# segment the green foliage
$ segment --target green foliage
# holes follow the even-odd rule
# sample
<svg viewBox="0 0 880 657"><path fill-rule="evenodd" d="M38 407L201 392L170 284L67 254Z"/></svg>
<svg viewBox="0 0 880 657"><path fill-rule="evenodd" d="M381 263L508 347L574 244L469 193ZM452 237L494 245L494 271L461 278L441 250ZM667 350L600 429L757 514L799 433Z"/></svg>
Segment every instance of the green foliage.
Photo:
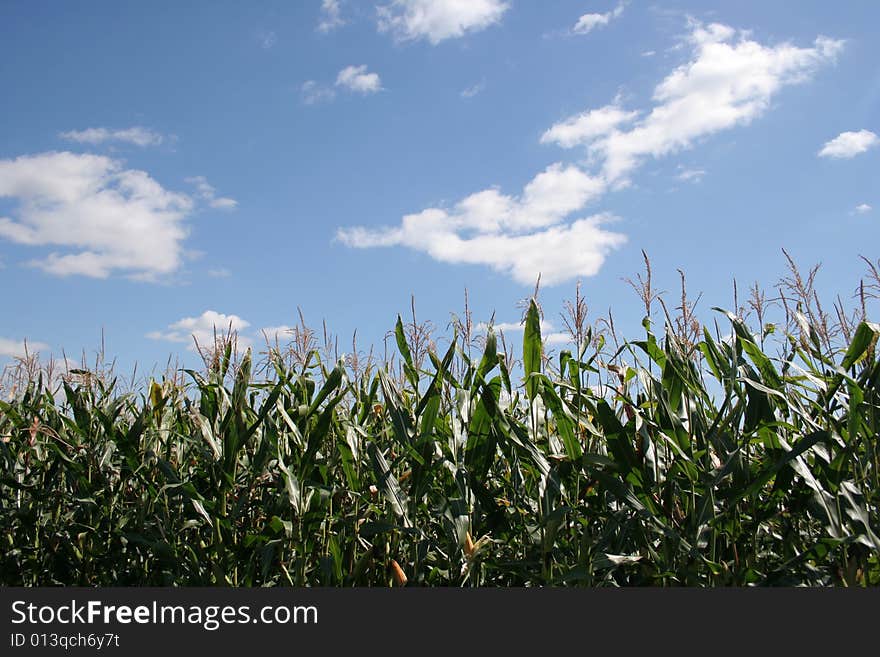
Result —
<svg viewBox="0 0 880 657"><path fill-rule="evenodd" d="M398 373L391 365L355 374L341 361L328 369L314 351L296 368L273 356L266 380L254 374L250 352L236 365L228 348L206 372L189 371L190 384L151 381L145 393L121 393L98 377L72 377L62 385L63 399L40 379L0 406L0 585L226 585L429 586L644 585L733 586L760 585L880 585L880 458L880 364L874 347L880 327L864 321L836 351L792 336L782 357L771 357L738 316L727 312L730 338L717 340L704 328L700 343L685 345L672 330L659 340L646 320L646 337L606 354L604 339L580 345L576 356L564 351L554 372L541 339L539 309L533 299L525 315L522 390L511 388L509 364L490 329L477 360L457 334L446 352L417 359L399 317L394 333L402 359Z"/></svg>

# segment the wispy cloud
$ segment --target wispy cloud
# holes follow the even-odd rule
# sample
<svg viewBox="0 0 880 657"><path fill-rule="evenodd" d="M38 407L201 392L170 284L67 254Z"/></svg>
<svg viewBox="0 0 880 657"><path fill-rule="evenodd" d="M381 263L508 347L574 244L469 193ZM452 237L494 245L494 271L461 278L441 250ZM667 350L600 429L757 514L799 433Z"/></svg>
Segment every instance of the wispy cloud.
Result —
<svg viewBox="0 0 880 657"><path fill-rule="evenodd" d="M300 92L302 102L307 105L312 105L330 102L336 98L337 88L347 92L368 95L382 91L381 77L376 73L369 72L367 65L351 65L340 70L333 85L326 84L315 80L308 80L301 85Z"/></svg>
<svg viewBox="0 0 880 657"><path fill-rule="evenodd" d="M320 12L320 20L317 27L317 31L325 33L332 31L346 24L346 21L342 18L341 9L341 4L340 0L322 0Z"/></svg>
<svg viewBox="0 0 880 657"><path fill-rule="evenodd" d="M483 91L485 87L485 83L481 81L482 82L477 83L465 88L460 93L461 98L471 98L475 96Z"/></svg>
<svg viewBox="0 0 880 657"><path fill-rule="evenodd" d="M849 159L865 152L871 148L876 147L880 144L880 138L874 133L865 129L856 132L852 131L842 133L833 139L825 143L821 150L817 153L819 157L828 157L838 159Z"/></svg>
<svg viewBox="0 0 880 657"><path fill-rule="evenodd" d="M104 278L117 271L148 280L177 270L183 260L183 243L188 233L184 221L193 209L192 199L187 195L166 190L144 171L124 168L122 162L104 156L66 152L49 152L0 161L0 198L7 197L19 201L11 217L0 217L0 237L21 245L62 247L63 251L54 251L30 263L51 274L63 276L76 275Z"/></svg>
<svg viewBox="0 0 880 657"><path fill-rule="evenodd" d="M276 32L269 30L261 30L256 33L256 38L261 47L266 50L273 48L277 43L277 36Z"/></svg>
<svg viewBox="0 0 880 657"><path fill-rule="evenodd" d="M578 20L572 29L573 34L587 34L597 28L606 26L614 19L618 18L623 14L626 3L621 1L613 10L603 13L588 13L580 16Z"/></svg>
<svg viewBox="0 0 880 657"><path fill-rule="evenodd" d="M234 314L229 315L206 309L201 315L194 317L185 317L169 325L165 331L156 331L148 333L146 337L151 339L179 343L188 343L188 349L192 351L196 350L193 340L197 341L200 347L213 347L215 336L225 335L231 330L236 334L239 347L245 348L253 344L253 340L242 332L250 326L249 322Z"/></svg>
<svg viewBox="0 0 880 657"><path fill-rule="evenodd" d="M378 74L368 72L366 64L357 66L349 66L343 69L339 72L335 83L337 87L341 87L350 91L366 95L378 92L382 89L380 78Z"/></svg>
<svg viewBox="0 0 880 657"><path fill-rule="evenodd" d="M208 276L215 278L227 278L231 276L231 272L228 268L219 268L209 269L207 272Z"/></svg>
<svg viewBox="0 0 880 657"><path fill-rule="evenodd" d="M208 183L207 179L203 176L193 176L185 178L185 182L188 182L196 187L196 197L208 204L211 208L229 210L234 209L238 206L238 202L234 199L227 197L218 197L216 194L216 189Z"/></svg>
<svg viewBox="0 0 880 657"><path fill-rule="evenodd" d="M75 130L59 133L59 137L66 140L84 144L97 145L108 142L116 142L127 143L142 147L160 145L165 141L165 137L159 133L144 127L136 126L131 128L121 129L114 129L102 127L90 128L79 131Z"/></svg>
<svg viewBox="0 0 880 657"><path fill-rule="evenodd" d="M222 209L229 210L234 209L238 206L238 202L234 199L227 197L220 197L218 198L214 198L209 200L209 205L214 208L218 209Z"/></svg>
<svg viewBox="0 0 880 657"><path fill-rule="evenodd" d="M679 166L676 176L677 179L683 182L691 182L696 183L700 182L707 172L702 169L690 169Z"/></svg>
<svg viewBox="0 0 880 657"><path fill-rule="evenodd" d="M500 22L510 5L500 0L392 0L389 4L377 7L378 31L392 34L397 41L428 40L433 46L445 40L462 37L467 33L478 32Z"/></svg>
<svg viewBox="0 0 880 657"><path fill-rule="evenodd" d="M331 87L329 87L314 80L307 80L301 86L300 91L302 102L309 105L332 101L335 97L335 90Z"/></svg>
<svg viewBox="0 0 880 657"><path fill-rule="evenodd" d="M653 90L654 105L649 111L626 112L616 103L569 118L551 127L542 138L542 142L554 142L566 149L583 144L593 159L602 163L604 176L610 181L620 180L640 166L647 157L659 158L691 147L698 140L723 130L750 123L769 109L771 100L783 87L807 81L821 65L833 62L844 42L819 36L811 47L798 47L788 43L772 46L764 45L750 38L747 33L716 23L707 26L693 21L686 43L692 47L691 59L674 70Z"/></svg>
<svg viewBox="0 0 880 657"><path fill-rule="evenodd" d="M873 209L872 206L866 203L862 203L855 207L855 212L859 214L864 214L868 213Z"/></svg>

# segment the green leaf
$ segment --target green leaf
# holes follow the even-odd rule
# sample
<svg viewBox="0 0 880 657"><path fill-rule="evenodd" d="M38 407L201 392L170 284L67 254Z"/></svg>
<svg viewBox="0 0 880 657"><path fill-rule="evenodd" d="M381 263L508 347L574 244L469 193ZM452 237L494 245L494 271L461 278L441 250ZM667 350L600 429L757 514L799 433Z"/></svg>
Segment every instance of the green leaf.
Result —
<svg viewBox="0 0 880 657"><path fill-rule="evenodd" d="M498 361L497 346L497 342L494 330L490 328L487 333L484 353L477 369L477 377L483 379L494 368Z"/></svg>
<svg viewBox="0 0 880 657"><path fill-rule="evenodd" d="M569 459L576 460L580 458L583 453L580 442L577 437L573 420L563 401L554 389L549 379L541 376L541 394L546 406L551 412L556 423L557 429L562 441Z"/></svg>
<svg viewBox="0 0 880 657"><path fill-rule="evenodd" d="M406 340L403 323L400 315L398 315L395 327L395 336L398 348L407 365L412 368L413 364L412 355L408 344Z"/></svg>
<svg viewBox="0 0 880 657"><path fill-rule="evenodd" d="M529 401L533 401L538 392L539 383L535 375L541 373L542 363L542 353L543 347L540 326L540 314L535 300L531 298L526 316L523 341L523 362L526 390Z"/></svg>
<svg viewBox="0 0 880 657"><path fill-rule="evenodd" d="M370 442L367 449L377 480L391 506L394 513L402 519L406 527L413 526L408 517L408 501L397 479L392 472L390 466L384 456L375 444Z"/></svg>
<svg viewBox="0 0 880 657"><path fill-rule="evenodd" d="M743 350L749 357L758 369L765 385L775 390L782 390L783 386L782 380L768 356L762 352L755 342L753 337L741 319L731 312L722 310L718 308L713 308L725 313L732 323L737 339Z"/></svg>
<svg viewBox="0 0 880 657"><path fill-rule="evenodd" d="M861 322L857 328L854 336L848 348L841 364L842 369L847 370L864 358L872 344L874 344L880 332L880 325L869 322Z"/></svg>

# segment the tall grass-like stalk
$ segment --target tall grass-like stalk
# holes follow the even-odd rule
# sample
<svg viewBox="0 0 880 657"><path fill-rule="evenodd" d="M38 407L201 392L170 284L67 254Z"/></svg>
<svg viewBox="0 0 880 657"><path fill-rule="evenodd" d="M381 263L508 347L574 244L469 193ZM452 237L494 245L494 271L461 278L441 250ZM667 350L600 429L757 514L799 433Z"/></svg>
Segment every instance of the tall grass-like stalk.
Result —
<svg viewBox="0 0 880 657"><path fill-rule="evenodd" d="M857 307L849 312L840 299L825 313L814 290L815 269L803 277L792 262L773 299L754 289L743 313L714 309L711 324L700 324L681 275L680 303L670 315L654 285L646 254L647 275L635 285L646 311L642 334L627 341L617 334L611 314L590 325L579 287L563 318L576 348L553 354L543 346L537 292L526 302L520 362L491 328L477 342L469 309L452 323L453 336L441 342L428 322L398 319L388 338L396 352L382 363L357 351L339 358L335 339L324 329L323 346L301 316L288 345L268 345L259 364L250 350L239 354L233 332L217 334L213 345L200 345L204 368L165 373L140 386L123 386L101 355L96 367L43 368L30 354L7 371L0 412L0 583L6 585L644 586L880 585L880 366L876 346L880 326L867 320L866 301L877 295L876 265L857 291ZM652 317L654 301L661 301L666 321L661 328Z"/></svg>

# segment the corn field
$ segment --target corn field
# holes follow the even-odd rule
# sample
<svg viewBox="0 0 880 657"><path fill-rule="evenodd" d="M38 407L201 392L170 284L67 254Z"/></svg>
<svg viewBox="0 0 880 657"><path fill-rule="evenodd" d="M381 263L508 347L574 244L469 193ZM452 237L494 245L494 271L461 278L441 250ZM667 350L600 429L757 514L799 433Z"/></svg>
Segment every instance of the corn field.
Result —
<svg viewBox="0 0 880 657"><path fill-rule="evenodd" d="M599 586L873 586L880 584L880 363L875 346L880 329L863 312L872 289L861 284L861 311L832 325L811 293L812 278L793 274L783 292L800 289L801 297L780 295L786 321L767 323L761 293L754 289L748 312L713 310L711 326L698 324L683 288L677 314L655 323L650 269L636 285L647 308L642 334L633 340L618 339L612 322L587 327L581 298L569 305L573 348L552 354L541 338L541 309L535 297L527 303L518 360L491 327L476 340L469 320L457 323L442 347L399 317L391 335L396 355L381 363L328 358L309 342L295 353L271 348L260 363L251 349L239 357L231 335L217 341L200 370L184 370L125 392L116 378L76 368L55 379L38 370L18 380L0 404L0 583L9 586Z"/></svg>

